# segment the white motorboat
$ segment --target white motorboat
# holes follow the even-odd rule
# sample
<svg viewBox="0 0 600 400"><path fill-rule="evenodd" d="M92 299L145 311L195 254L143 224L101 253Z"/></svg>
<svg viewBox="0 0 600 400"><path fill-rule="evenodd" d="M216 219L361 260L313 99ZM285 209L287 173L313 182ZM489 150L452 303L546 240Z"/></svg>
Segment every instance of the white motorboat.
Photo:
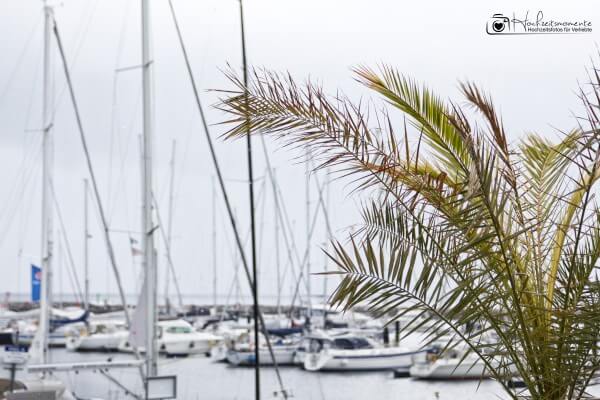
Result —
<svg viewBox="0 0 600 400"><path fill-rule="evenodd" d="M263 366L277 365L295 365L298 361L297 356L297 351L300 341L298 337L288 338L274 337L270 339L273 352L272 356L269 350L264 335L261 334L259 340L259 351L260 365ZM226 352L226 359L230 364L238 366L251 366L256 364L255 345L246 334L242 341L234 342L231 348ZM212 358L217 358L214 354Z"/></svg>
<svg viewBox="0 0 600 400"><path fill-rule="evenodd" d="M218 343L222 341L222 337L209 332L203 332L195 331L191 325L185 321L181 320L165 321L158 324L159 333L158 334L158 343L159 351L164 354L169 356L176 355L186 355L203 354L210 355L211 348L215 347Z"/></svg>
<svg viewBox="0 0 600 400"><path fill-rule="evenodd" d="M354 334L344 334L337 336L330 336L323 334L316 334L307 337L298 350L298 360L302 362L305 369L309 371L362 371L385 370L408 370L412 363L412 357L422 351L397 346L385 347L366 337Z"/></svg>
<svg viewBox="0 0 600 400"><path fill-rule="evenodd" d="M158 323L158 348L160 353L169 356L184 356L200 354L205 354L210 356L211 349L223 341L222 337L209 332L200 332L193 329L192 325L183 320L171 320L167 321L162 321ZM118 347L119 351L126 352L132 352L133 350L129 338L125 338ZM144 354L145 348L141 347L137 349Z"/></svg>
<svg viewBox="0 0 600 400"><path fill-rule="evenodd" d="M426 352L418 355L413 358L413 364L410 369L410 376L419 379L441 380L458 379L482 379L491 377L490 372L483 361L476 354L471 353L465 356L465 347L460 348L450 349L441 354L441 346L434 346ZM513 376L516 371L512 367L507 375Z"/></svg>
<svg viewBox="0 0 600 400"><path fill-rule="evenodd" d="M90 321L89 326L81 329L72 331L66 340L66 346L68 350L75 351L117 351L121 343L128 338L128 333L125 322L121 320L99 320L97 321Z"/></svg>

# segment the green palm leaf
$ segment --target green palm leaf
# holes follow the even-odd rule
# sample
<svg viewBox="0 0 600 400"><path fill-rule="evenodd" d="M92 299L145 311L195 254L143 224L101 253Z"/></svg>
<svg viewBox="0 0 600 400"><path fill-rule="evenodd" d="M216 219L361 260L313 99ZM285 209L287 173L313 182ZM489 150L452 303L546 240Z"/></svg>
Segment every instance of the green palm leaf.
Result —
<svg viewBox="0 0 600 400"><path fill-rule="evenodd" d="M468 106L464 109L453 102L445 102L421 85L385 65L377 71L362 67L355 70L359 82L383 97L390 107L407 117L410 127L403 127L403 137L396 133L388 110L381 112L364 104L355 104L343 95L328 96L320 86L309 83L300 86L289 76L258 70L247 88L234 73L228 75L235 89L222 92L224 97L217 107L229 114L227 137L244 136L249 128L253 133L271 135L291 146L309 146L320 162L318 168L333 167L341 177L351 178L355 189L373 194L373 199L362 206L362 224L346 244L335 241L328 255L342 280L331 298L332 305L346 310L359 305L368 307L373 314L395 319L416 311L417 317L403 327L405 335L426 327L428 344L444 338L448 349L463 343L483 360L495 379L503 385L515 369L527 385L527 395L536 400L581 399L600 365L596 342L600 331L600 290L596 268L600 254L600 212L595 200L596 183L600 177L600 122L598 118L600 77L595 73L590 95L582 92L583 106L587 113L582 124L555 143L531 133L515 146L509 143L505 129L489 95L470 82L459 85ZM516 399L523 394L505 386L506 393Z"/></svg>

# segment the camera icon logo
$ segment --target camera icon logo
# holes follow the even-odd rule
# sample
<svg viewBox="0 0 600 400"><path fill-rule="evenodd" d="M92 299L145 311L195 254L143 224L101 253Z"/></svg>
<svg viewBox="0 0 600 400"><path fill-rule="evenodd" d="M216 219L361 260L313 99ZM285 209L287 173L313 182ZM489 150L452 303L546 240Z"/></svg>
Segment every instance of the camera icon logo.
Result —
<svg viewBox="0 0 600 400"><path fill-rule="evenodd" d="M491 35L503 33L507 27L510 31L510 19L502 14L494 14L490 19L487 24L486 29L487 33Z"/></svg>

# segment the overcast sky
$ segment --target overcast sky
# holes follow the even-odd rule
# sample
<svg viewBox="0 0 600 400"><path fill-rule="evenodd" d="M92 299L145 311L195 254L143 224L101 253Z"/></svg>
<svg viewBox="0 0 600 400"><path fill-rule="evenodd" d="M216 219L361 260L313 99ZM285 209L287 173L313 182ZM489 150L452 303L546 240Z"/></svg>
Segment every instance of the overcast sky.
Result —
<svg viewBox="0 0 600 400"><path fill-rule="evenodd" d="M600 9L594 1L502 1L404 2L380 0L320 1L246 0L245 10L249 64L289 72L301 81L309 77L332 91L341 90L356 100L371 95L352 80L351 66L386 63L430 86L444 98L458 98L457 80L470 79L491 92L513 141L532 131L551 137L576 125L572 115L580 110L575 93L597 51L596 46L600 33ZM139 286L139 264L130 251L129 236L139 240L140 215L139 136L141 132L141 70L116 73L116 69L140 64L140 1L125 0L66 0L56 3L55 16L64 42L104 204L108 211L119 264L127 292L134 293ZM41 0L0 0L0 222L0 291L29 293L29 263L39 263L41 191L41 75L43 40L43 16ZM156 134L155 189L162 218L166 224L171 144L176 139L175 206L173 216L173 258L182 293L210 297L212 290L212 177L214 173L166 0L153 0L152 5L156 108ZM239 69L241 58L238 2L234 0L174 0L209 122L215 125L226 117L212 108L217 96L204 90L229 87L220 70L229 64ZM83 279L83 179L88 176L58 55L55 50L55 192L78 275ZM576 35L488 36L484 27L492 14L535 14L541 9L547 19L590 19L595 33ZM276 289L273 195L269 188L263 190L265 164L260 141L255 140L261 285L266 301L272 302ZM305 249L305 215L304 166L293 159L297 155L268 141L268 149L294 229L299 253ZM244 237L249 219L244 141L222 142L222 126L210 127ZM217 198L217 237L218 291L222 299L230 292L234 275L235 253L220 194ZM95 211L91 219L91 285L93 293L116 293ZM349 227L359 221L356 197L350 197L342 181L332 184L330 215L336 236L343 240ZM63 240L55 240L56 290L70 293L75 291L67 275L67 250ZM312 271L322 271L325 259L319 249L327 237L321 218L311 245ZM160 288L164 290L165 254L159 246ZM313 292L323 293L322 277L312 277ZM288 271L283 289L289 294L294 284ZM281 240L281 270L285 269L286 250ZM312 178L311 203L316 204L316 187ZM239 280L244 294L248 292L245 280Z"/></svg>

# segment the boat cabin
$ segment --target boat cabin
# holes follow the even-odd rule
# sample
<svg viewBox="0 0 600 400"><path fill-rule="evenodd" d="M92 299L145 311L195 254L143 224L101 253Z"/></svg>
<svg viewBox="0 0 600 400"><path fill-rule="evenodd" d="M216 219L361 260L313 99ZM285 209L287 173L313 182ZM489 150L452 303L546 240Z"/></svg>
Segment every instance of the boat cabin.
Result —
<svg viewBox="0 0 600 400"><path fill-rule="evenodd" d="M323 350L331 349L344 350L348 350L371 349L375 347L373 343L367 338L355 335L346 335L335 337L319 336L315 335L306 337L301 347L311 353L317 353Z"/></svg>

